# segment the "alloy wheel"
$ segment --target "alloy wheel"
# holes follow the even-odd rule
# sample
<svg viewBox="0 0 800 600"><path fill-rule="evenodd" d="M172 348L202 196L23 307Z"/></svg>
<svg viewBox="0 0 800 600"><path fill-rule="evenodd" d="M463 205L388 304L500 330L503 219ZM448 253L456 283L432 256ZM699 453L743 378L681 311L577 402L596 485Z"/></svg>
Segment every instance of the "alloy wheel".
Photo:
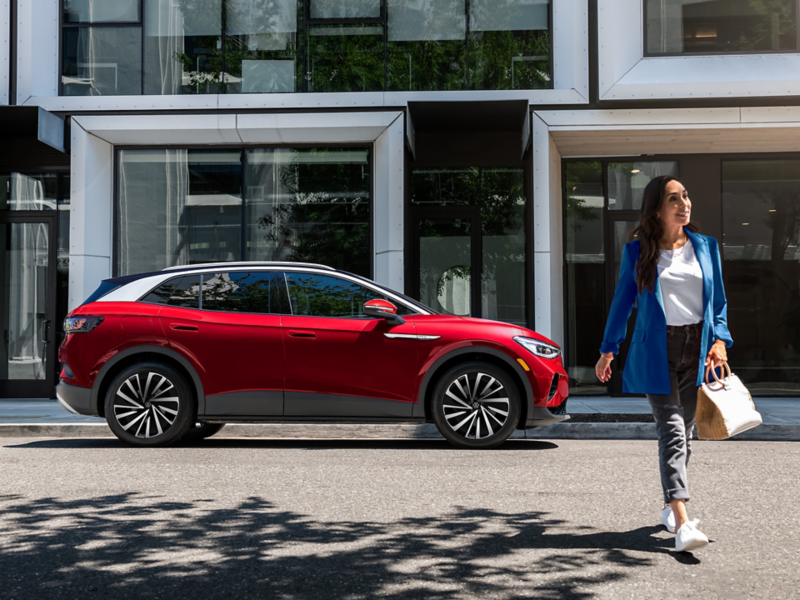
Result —
<svg viewBox="0 0 800 600"><path fill-rule="evenodd" d="M145 373L137 373L129 377L118 387L113 400L114 415L121 428L139 438L151 438L162 434L172 426L178 417L180 406L180 398L176 393L175 385L164 375L152 371Z"/></svg>
<svg viewBox="0 0 800 600"><path fill-rule="evenodd" d="M504 385L494 377L481 371L464 374L454 379L445 392L445 401L442 406L445 420L450 428L455 432L468 439L479 440L490 437L504 427L508 419L510 410L510 400Z"/></svg>

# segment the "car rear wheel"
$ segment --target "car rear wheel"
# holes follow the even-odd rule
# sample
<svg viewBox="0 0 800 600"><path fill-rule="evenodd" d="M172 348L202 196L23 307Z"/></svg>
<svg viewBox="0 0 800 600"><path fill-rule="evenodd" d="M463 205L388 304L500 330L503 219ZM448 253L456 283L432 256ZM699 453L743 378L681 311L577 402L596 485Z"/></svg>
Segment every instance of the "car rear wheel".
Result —
<svg viewBox="0 0 800 600"><path fill-rule="evenodd" d="M190 427L182 437L180 441L187 442L196 442L212 436L219 432L225 425L224 423L209 423L199 422Z"/></svg>
<svg viewBox="0 0 800 600"><path fill-rule="evenodd" d="M134 446L163 446L174 442L184 436L193 423L196 414L195 399L184 377L166 365L158 363L140 363L126 368L116 376L108 390L105 400L105 415L110 429L121 440Z"/></svg>
<svg viewBox="0 0 800 600"><path fill-rule="evenodd" d="M492 364L480 362L471 362L456 366L445 374L438 382L434 391L432 410L435 424L442 435L453 444L461 448L493 448L503 443L515 431L520 415L520 396L516 385L506 372Z"/></svg>

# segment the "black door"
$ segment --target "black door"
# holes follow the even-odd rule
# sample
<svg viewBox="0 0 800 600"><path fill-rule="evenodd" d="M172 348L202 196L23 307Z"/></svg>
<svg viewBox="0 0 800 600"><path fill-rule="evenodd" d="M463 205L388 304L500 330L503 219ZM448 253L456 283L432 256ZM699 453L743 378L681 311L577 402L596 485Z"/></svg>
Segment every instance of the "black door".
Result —
<svg viewBox="0 0 800 600"><path fill-rule="evenodd" d="M414 295L424 304L441 313L477 317L481 316L481 252L480 207L416 207L413 212L414 242Z"/></svg>
<svg viewBox="0 0 800 600"><path fill-rule="evenodd" d="M0 296L0 316L3 326L3 338L0 347L0 397L41 398L53 397L56 362L55 347L56 247L56 228L55 215L43 215L39 212L18 211L13 213L0 214L0 265L3 287Z"/></svg>
<svg viewBox="0 0 800 600"><path fill-rule="evenodd" d="M629 232L635 228L639 220L639 211L622 211L614 212L608 211L606 238L607 257L605 262L606 266L606 298L608 298L606 309L607 316L618 280L623 248L628 239ZM620 348L620 352L612 364L612 376L609 382L609 393L613 396L628 395L623 393L622 380L622 371L626 358L632 329L636 314L635 306L628 323L628 335Z"/></svg>

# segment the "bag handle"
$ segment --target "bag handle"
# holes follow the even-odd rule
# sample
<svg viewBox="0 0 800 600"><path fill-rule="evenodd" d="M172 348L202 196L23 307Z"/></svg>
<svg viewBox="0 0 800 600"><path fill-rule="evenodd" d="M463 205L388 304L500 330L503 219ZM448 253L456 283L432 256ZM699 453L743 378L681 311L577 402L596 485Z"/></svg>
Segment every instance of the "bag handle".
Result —
<svg viewBox="0 0 800 600"><path fill-rule="evenodd" d="M705 376L705 382L710 384L708 377L709 371L711 372L716 382L722 384L722 382L716 373L716 368L714 368L709 364L706 369ZM727 375L722 378L727 378L732 376L732 371L727 361L721 365L727 371Z"/></svg>

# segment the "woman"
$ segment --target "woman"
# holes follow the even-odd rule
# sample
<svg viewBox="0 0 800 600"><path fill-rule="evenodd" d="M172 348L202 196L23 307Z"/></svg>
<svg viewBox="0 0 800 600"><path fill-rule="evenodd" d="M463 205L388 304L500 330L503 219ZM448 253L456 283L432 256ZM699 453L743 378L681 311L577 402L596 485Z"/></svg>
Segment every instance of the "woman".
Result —
<svg viewBox="0 0 800 600"><path fill-rule="evenodd" d="M610 378L612 361L626 335L627 322L635 303L637 307L636 321L623 374L623 392L647 394L655 419L659 441L660 470L665 503L661 513L661 521L670 532L676 532L676 551L688 551L707 545L708 539L697 527L698 521L689 521L685 503L689 500L686 471L691 452L691 438L695 420L697 389L702 383L707 369L719 367L727 362L726 348L733 344L727 325L727 311L718 245L716 239L698 234L698 228L690 222L692 204L683 185L673 177L663 176L652 180L645 188L639 223L631 234L633 240L625 245L617 284L596 368L597 377L605 383Z"/></svg>

